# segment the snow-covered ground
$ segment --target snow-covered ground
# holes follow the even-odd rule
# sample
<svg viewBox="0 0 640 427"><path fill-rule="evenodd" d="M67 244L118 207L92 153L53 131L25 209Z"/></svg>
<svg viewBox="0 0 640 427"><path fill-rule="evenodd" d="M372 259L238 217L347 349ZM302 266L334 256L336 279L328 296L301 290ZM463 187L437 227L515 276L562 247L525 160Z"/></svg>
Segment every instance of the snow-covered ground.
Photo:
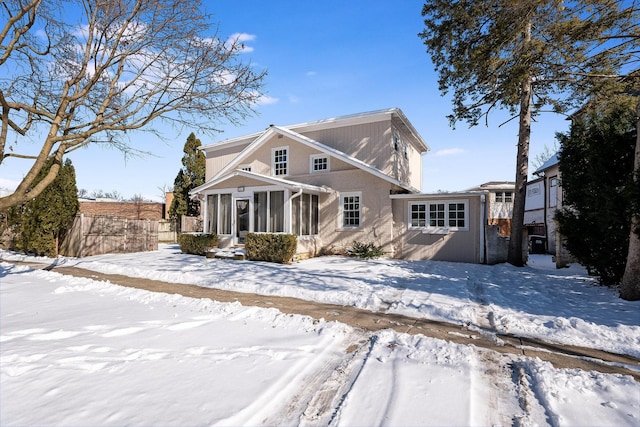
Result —
<svg viewBox="0 0 640 427"><path fill-rule="evenodd" d="M500 355L473 347L387 330L370 335L339 323L283 314L279 311L150 292L2 263L0 269L0 425L118 426L123 425L493 425L640 425L640 385L631 377L557 368L537 359ZM532 257L527 268L418 261L377 260L364 261L339 257L323 257L289 265L218 260L182 254L176 246L166 245L156 252L94 256L80 259L60 258L54 262L97 271L262 294L281 295L467 324L511 333L640 356L640 303L621 301L614 290L600 287L580 268L552 269L547 256ZM35 259L0 251L0 258L18 260Z"/></svg>

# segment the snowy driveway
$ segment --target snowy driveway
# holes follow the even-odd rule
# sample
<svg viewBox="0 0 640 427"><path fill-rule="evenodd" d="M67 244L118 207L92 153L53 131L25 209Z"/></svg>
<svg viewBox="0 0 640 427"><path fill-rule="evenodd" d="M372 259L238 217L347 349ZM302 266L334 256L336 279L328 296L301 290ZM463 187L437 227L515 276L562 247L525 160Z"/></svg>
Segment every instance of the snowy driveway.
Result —
<svg viewBox="0 0 640 427"><path fill-rule="evenodd" d="M397 425L637 425L640 418L640 385L630 377L561 369L535 359L500 355L469 346L386 330L368 335L344 325L258 308L124 288L113 284L0 264L0 425ZM305 292L323 287L333 302L346 298L349 285L359 297L369 296L364 303L356 298L356 305L372 307L388 302L388 309L401 311L414 305L419 313L453 313L453 307L460 307L458 318L479 309L470 290L469 279L484 291L485 305L501 319L500 302L521 271L525 271L533 296L539 296L541 284L557 271L509 270L507 266L487 267L484 279L476 269L484 266L409 264L391 261L367 262L335 259L322 269L316 262L285 266L263 266L258 263L216 264L164 250L157 253L82 260L80 264L117 272L167 276L255 288L264 293L290 289L298 282ZM527 286L517 284L507 309L515 311L511 324L517 325L521 319L534 318L547 330L567 330L584 322L592 330L606 331L622 341L633 340L638 326L631 311L639 306L620 302L611 320L600 314L583 315L578 292L587 293L593 305L615 308L616 297L592 286L584 276L558 275L566 286L556 291L557 302L546 297L527 310L521 294ZM561 316L552 316L553 307L575 301ZM158 260L146 264L148 255Z"/></svg>

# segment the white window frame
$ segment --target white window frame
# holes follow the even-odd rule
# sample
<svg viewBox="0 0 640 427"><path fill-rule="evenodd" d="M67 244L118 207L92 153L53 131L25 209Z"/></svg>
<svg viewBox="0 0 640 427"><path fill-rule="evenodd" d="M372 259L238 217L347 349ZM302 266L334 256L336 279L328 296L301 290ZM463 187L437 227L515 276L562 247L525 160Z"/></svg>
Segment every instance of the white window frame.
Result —
<svg viewBox="0 0 640 427"><path fill-rule="evenodd" d="M549 197L548 206L551 207L557 207L558 205L558 189L559 183L558 176L553 176L549 178Z"/></svg>
<svg viewBox="0 0 640 427"><path fill-rule="evenodd" d="M419 202L409 202L408 209L409 210L408 215L408 221L409 229L422 229L427 227L428 223L428 203L424 202ZM417 225L413 225L413 206L424 206L424 226Z"/></svg>
<svg viewBox="0 0 640 427"><path fill-rule="evenodd" d="M326 154L316 154L310 156L310 173L318 173L329 172L330 170L330 156ZM317 159L325 159L326 161L326 169L315 169L315 160Z"/></svg>
<svg viewBox="0 0 640 427"><path fill-rule="evenodd" d="M363 208L362 192L346 192L340 194L339 203L340 201L339 218L339 229L358 229L362 228L363 220ZM349 197L358 197L358 225L345 225L344 206L345 198Z"/></svg>
<svg viewBox="0 0 640 427"><path fill-rule="evenodd" d="M408 203L407 223L410 230L422 230L425 232L439 232L436 234L446 234L439 231L455 232L453 231L469 231L469 223L470 219L469 212L469 205L468 200L435 200L433 201L413 201ZM453 226L449 226L449 204L463 204L464 206L463 210L465 225L464 227ZM429 215L431 205L438 205L440 204L444 204L444 226L431 226ZM412 226L412 206L417 206L419 205L424 205L425 219L425 226Z"/></svg>
<svg viewBox="0 0 640 427"><path fill-rule="evenodd" d="M272 148L271 153L271 176L285 177L289 175L290 155L289 146L281 146ZM286 159L284 162L280 162L276 162L276 153L283 150L285 151ZM284 163L285 167L285 173L277 174L277 164Z"/></svg>
<svg viewBox="0 0 640 427"><path fill-rule="evenodd" d="M511 191L498 191L496 192L495 193L495 201L498 203L513 203L513 192Z"/></svg>

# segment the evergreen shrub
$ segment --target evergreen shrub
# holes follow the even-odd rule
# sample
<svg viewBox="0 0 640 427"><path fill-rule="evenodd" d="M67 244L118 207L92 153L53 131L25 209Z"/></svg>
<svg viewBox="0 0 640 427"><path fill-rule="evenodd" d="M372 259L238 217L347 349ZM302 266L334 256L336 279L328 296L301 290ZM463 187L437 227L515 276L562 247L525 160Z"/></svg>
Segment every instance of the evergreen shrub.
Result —
<svg viewBox="0 0 640 427"><path fill-rule="evenodd" d="M179 241L180 248L183 253L206 256L207 250L213 247L216 247L218 243L218 236L214 234L185 234L180 234Z"/></svg>
<svg viewBox="0 0 640 427"><path fill-rule="evenodd" d="M282 263L290 263L297 250L297 235L288 234L253 233L248 233L245 237L245 248L248 260Z"/></svg>
<svg viewBox="0 0 640 427"><path fill-rule="evenodd" d="M384 255L384 252L380 246L376 246L373 242L366 243L354 241L351 247L347 251L347 255L351 257L356 257L366 259L371 259L378 258Z"/></svg>

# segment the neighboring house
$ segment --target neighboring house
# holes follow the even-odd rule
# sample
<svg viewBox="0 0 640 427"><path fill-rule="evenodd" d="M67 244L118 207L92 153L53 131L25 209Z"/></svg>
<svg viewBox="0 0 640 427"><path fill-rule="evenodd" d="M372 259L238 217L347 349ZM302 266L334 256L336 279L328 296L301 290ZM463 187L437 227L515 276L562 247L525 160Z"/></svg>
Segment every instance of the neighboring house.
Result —
<svg viewBox="0 0 640 427"><path fill-rule="evenodd" d="M515 183L506 181L499 182L495 181L491 181L472 188L467 191L473 192L480 191L484 191L488 192L487 202L488 208L488 217L487 221L488 225L495 225L499 227L499 234L502 236L510 236L511 226L511 221L513 214L513 207Z"/></svg>
<svg viewBox="0 0 640 427"><path fill-rule="evenodd" d="M556 153L536 170L533 174L539 177L527 183L527 187L524 224L528 231L530 236L539 236L544 238L545 252L553 254L557 254L560 241L559 235L554 217L557 209L562 206L562 189L560 183L560 176L558 154Z"/></svg>
<svg viewBox="0 0 640 427"><path fill-rule="evenodd" d="M206 157L206 183L190 193L201 200L204 231L217 234L220 248L243 244L247 232L291 233L298 235L298 255L314 256L323 253L341 253L355 241L377 243L389 256L407 259L433 259L472 262L485 262L484 227L486 216L485 193L462 193L421 194L422 168L422 155L428 152L428 146L399 108L395 108L288 126L269 126L264 131L202 147Z"/></svg>

